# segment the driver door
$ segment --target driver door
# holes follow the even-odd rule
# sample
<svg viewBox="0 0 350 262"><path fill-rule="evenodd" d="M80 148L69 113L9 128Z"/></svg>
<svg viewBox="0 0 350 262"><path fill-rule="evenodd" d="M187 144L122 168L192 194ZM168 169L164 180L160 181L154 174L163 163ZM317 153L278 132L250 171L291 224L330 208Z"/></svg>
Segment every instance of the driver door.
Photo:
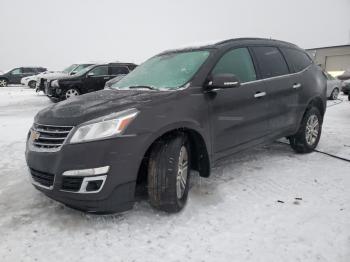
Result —
<svg viewBox="0 0 350 262"><path fill-rule="evenodd" d="M21 81L22 77L24 77L23 73L22 68L18 68L11 71L11 77L9 79L9 84L19 84Z"/></svg>
<svg viewBox="0 0 350 262"><path fill-rule="evenodd" d="M265 91L265 87L261 81L257 81L257 76L251 55L247 48L237 48L226 52L218 62L212 71L211 75L220 74L233 74L239 79L241 84L237 87L220 89L216 89L209 91L210 103L211 129L213 145L212 145L214 156L218 159L236 151L240 147L249 142L263 137L268 135L267 106L264 95Z"/></svg>
<svg viewBox="0 0 350 262"><path fill-rule="evenodd" d="M85 93L88 92L92 92L96 91L101 90L104 88L105 82L109 80L110 77L108 73L108 66L106 65L101 65L103 66L98 66L89 71L83 87L84 88L83 92Z"/></svg>

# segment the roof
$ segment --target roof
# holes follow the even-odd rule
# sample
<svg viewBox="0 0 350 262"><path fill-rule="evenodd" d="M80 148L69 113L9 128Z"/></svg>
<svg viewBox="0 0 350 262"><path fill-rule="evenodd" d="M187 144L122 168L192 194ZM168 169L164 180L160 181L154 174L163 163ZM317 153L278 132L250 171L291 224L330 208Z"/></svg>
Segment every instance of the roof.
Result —
<svg viewBox="0 0 350 262"><path fill-rule="evenodd" d="M191 46L186 47L177 49L167 50L159 54L159 55L176 52L180 52L194 50L206 49L213 48L217 48L225 46L234 45L238 43L242 42L245 44L252 44L254 43L267 44L267 45L272 43L275 45L280 45L287 46L295 48L300 48L296 45L288 42L272 39L260 38L237 38L233 39L230 39L203 45Z"/></svg>
<svg viewBox="0 0 350 262"><path fill-rule="evenodd" d="M335 48L350 47L350 44L346 44L348 45L340 45L330 46L324 47L310 48L305 50L309 50L307 51L315 50L324 49Z"/></svg>

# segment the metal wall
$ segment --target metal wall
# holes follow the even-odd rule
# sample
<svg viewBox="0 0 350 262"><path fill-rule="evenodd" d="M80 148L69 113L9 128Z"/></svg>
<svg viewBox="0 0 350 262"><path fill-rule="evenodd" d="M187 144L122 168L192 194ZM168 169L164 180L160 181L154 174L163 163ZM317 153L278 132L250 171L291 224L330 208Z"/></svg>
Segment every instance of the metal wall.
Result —
<svg viewBox="0 0 350 262"><path fill-rule="evenodd" d="M321 65L322 68L329 72L333 75L337 75L341 74L345 71L350 69L350 44L345 46L339 46L322 48L312 49L307 50L309 54L313 57L316 63Z"/></svg>

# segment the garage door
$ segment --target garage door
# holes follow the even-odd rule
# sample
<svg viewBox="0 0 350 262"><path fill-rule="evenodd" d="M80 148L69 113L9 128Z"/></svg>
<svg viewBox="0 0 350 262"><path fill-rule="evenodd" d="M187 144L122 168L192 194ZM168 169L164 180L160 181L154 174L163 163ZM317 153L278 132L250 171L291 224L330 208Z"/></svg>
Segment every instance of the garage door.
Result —
<svg viewBox="0 0 350 262"><path fill-rule="evenodd" d="M350 69L350 54L346 54L348 55L330 56L326 57L326 71L346 71L344 70Z"/></svg>

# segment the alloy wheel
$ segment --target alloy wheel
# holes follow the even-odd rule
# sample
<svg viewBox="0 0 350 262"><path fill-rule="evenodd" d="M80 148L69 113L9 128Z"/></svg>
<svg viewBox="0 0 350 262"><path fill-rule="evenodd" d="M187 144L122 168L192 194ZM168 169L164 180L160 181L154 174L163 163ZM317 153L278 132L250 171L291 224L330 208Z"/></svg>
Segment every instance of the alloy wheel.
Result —
<svg viewBox="0 0 350 262"><path fill-rule="evenodd" d="M317 140L320 129L320 126L318 118L316 115L310 115L306 125L306 130L305 134L306 136L306 141L310 146L314 145Z"/></svg>
<svg viewBox="0 0 350 262"><path fill-rule="evenodd" d="M79 94L79 92L75 89L70 89L68 90L67 91L65 95L67 100L68 99L72 97L78 96Z"/></svg>
<svg viewBox="0 0 350 262"><path fill-rule="evenodd" d="M180 150L179 158L178 163L178 170L177 177L176 188L177 198L180 199L182 198L185 192L187 182L188 174L188 154L187 150L185 146L182 146Z"/></svg>
<svg viewBox="0 0 350 262"><path fill-rule="evenodd" d="M1 79L0 82L0 87L6 87L7 85L7 81L5 79Z"/></svg>
<svg viewBox="0 0 350 262"><path fill-rule="evenodd" d="M339 94L339 90L338 89L334 89L332 93L332 98L333 100L337 100Z"/></svg>

